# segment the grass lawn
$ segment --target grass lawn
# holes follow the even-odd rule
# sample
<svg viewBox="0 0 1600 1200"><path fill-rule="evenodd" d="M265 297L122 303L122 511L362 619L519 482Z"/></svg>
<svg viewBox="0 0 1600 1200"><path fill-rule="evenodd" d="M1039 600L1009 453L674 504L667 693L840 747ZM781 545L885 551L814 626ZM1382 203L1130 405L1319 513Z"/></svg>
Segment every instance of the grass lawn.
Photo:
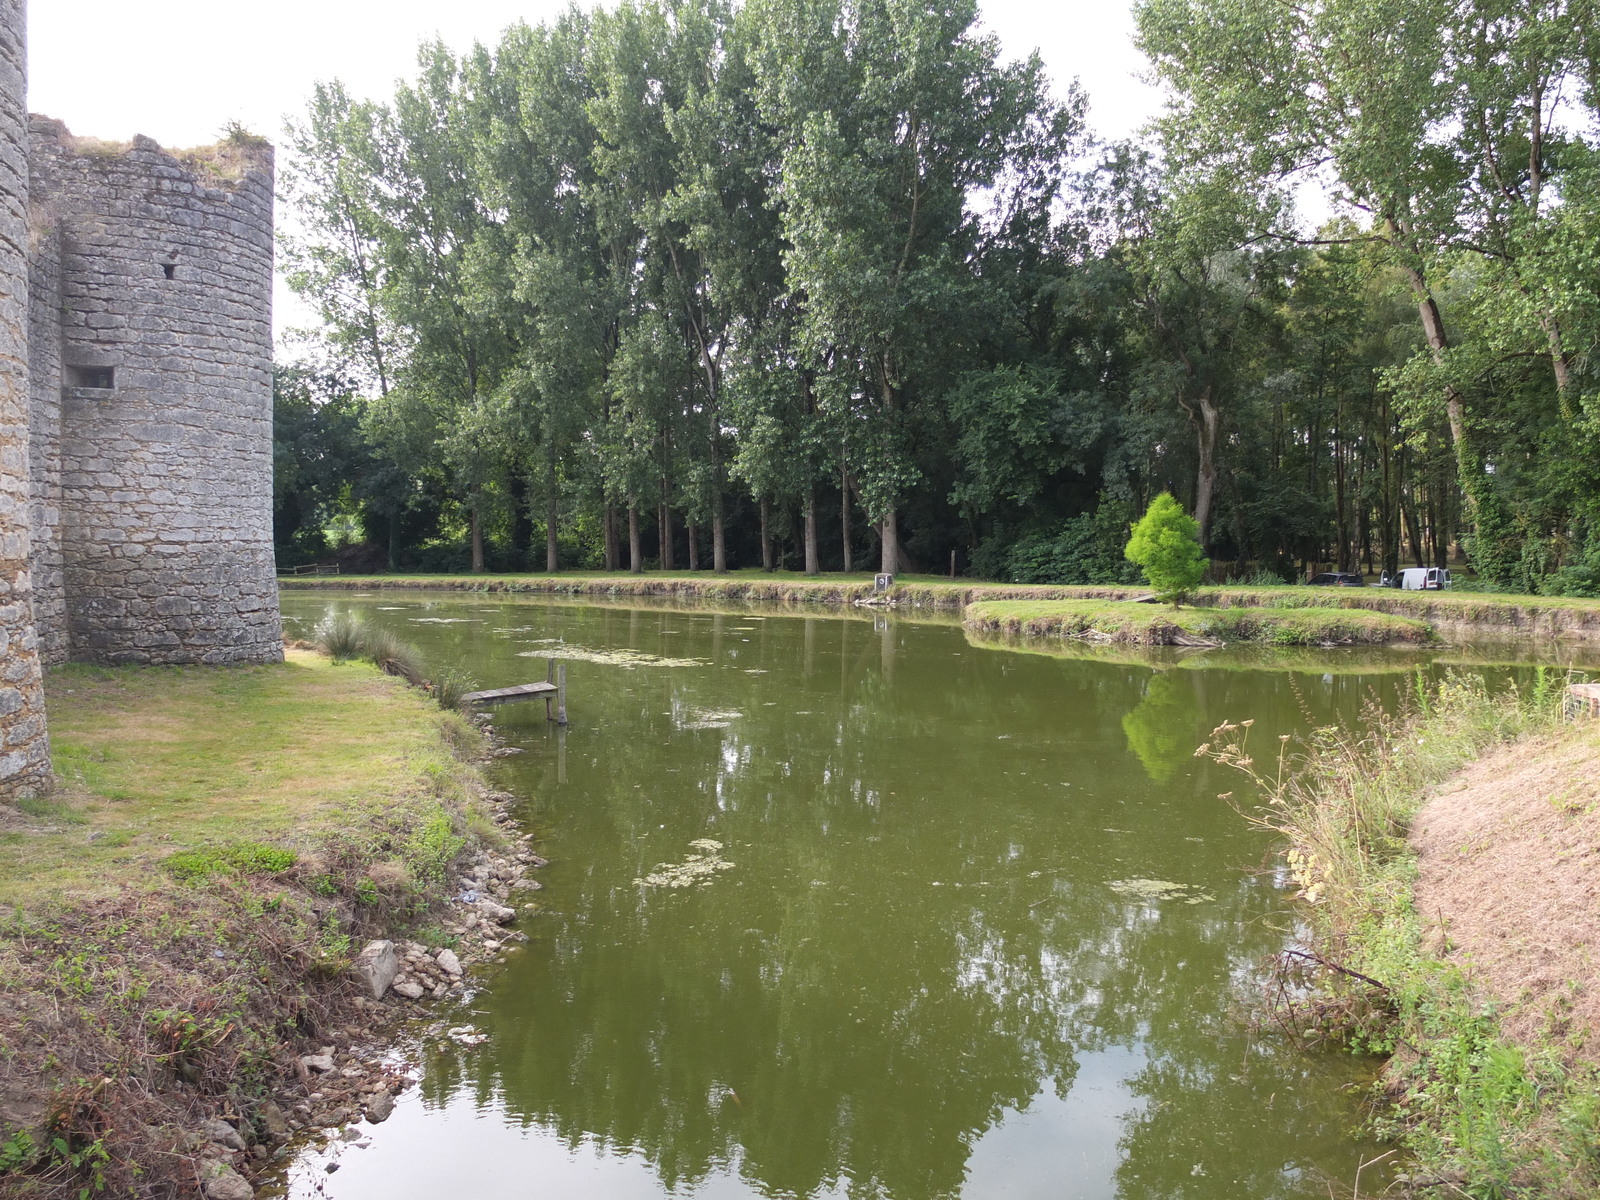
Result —
<svg viewBox="0 0 1600 1200"><path fill-rule="evenodd" d="M440 736L444 715L419 693L363 664L332 664L320 655L292 650L283 664L248 667L101 668L75 664L50 671L46 683L52 749L60 786L51 798L25 802L0 827L0 904L14 905L55 895L112 892L148 876L176 851L258 841L302 849L331 828L364 820L363 815L406 795L424 792L429 780L459 769Z"/></svg>

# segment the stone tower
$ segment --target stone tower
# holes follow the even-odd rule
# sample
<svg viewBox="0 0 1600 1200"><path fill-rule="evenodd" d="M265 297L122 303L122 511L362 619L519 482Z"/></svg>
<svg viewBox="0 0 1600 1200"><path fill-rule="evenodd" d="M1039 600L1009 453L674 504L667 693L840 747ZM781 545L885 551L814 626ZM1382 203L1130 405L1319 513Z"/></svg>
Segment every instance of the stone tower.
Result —
<svg viewBox="0 0 1600 1200"><path fill-rule="evenodd" d="M45 791L51 781L40 662L33 615L30 521L28 327L27 283L28 171L25 93L25 12L23 0L0 0L0 798L15 798Z"/></svg>
<svg viewBox="0 0 1600 1200"><path fill-rule="evenodd" d="M170 155L146 137L123 146L73 137L60 122L34 116L31 123L32 272L31 307L33 546L37 616L44 660L87 659L109 663L255 663L281 660L282 648L271 535L273 170L271 147L239 133L212 147Z"/></svg>
<svg viewBox="0 0 1600 1200"><path fill-rule="evenodd" d="M263 663L283 657L271 538L273 161L270 145L240 132L211 147L171 155L145 137L125 145L75 138L59 123L25 113L25 0L0 0L0 801L44 792L51 782L41 666L71 657L113 663Z"/></svg>

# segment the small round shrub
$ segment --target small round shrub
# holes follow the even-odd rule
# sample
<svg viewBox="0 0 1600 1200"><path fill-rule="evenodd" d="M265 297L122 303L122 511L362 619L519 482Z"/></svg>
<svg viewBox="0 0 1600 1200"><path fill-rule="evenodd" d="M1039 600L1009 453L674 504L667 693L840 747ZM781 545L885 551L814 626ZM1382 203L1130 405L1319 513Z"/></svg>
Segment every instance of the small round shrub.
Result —
<svg viewBox="0 0 1600 1200"><path fill-rule="evenodd" d="M1163 492L1152 501L1144 516L1133 527L1125 551L1126 558L1141 567L1148 582L1159 598L1176 606L1182 603L1200 583L1208 564L1199 542L1199 525L1170 493Z"/></svg>

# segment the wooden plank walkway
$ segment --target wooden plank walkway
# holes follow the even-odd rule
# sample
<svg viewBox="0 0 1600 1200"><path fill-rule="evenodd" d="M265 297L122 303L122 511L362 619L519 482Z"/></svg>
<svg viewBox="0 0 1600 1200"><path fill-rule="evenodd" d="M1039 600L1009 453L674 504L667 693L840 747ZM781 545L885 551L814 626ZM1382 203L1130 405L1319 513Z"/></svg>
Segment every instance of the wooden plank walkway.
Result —
<svg viewBox="0 0 1600 1200"><path fill-rule="evenodd" d="M481 690L465 694L462 698L463 705L494 706L525 700L543 699L546 704L546 718L564 727L568 724L566 708L566 665L550 658L547 662L547 681L529 683L502 688Z"/></svg>
<svg viewBox="0 0 1600 1200"><path fill-rule="evenodd" d="M558 690L556 683L542 682L534 682L510 687L477 691L466 694L462 698L465 703L492 706L516 701L534 699L546 696L554 697Z"/></svg>

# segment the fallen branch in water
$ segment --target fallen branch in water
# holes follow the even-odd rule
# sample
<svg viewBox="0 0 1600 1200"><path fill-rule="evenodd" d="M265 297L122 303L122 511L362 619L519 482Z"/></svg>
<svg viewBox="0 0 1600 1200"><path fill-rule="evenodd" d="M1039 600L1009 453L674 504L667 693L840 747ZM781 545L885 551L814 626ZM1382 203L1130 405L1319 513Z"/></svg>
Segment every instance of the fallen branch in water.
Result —
<svg viewBox="0 0 1600 1200"><path fill-rule="evenodd" d="M1285 957L1294 957L1315 963L1326 968L1366 983L1381 990L1390 991L1388 985L1369 976L1337 963L1313 952L1299 949L1289 949L1282 952Z"/></svg>

